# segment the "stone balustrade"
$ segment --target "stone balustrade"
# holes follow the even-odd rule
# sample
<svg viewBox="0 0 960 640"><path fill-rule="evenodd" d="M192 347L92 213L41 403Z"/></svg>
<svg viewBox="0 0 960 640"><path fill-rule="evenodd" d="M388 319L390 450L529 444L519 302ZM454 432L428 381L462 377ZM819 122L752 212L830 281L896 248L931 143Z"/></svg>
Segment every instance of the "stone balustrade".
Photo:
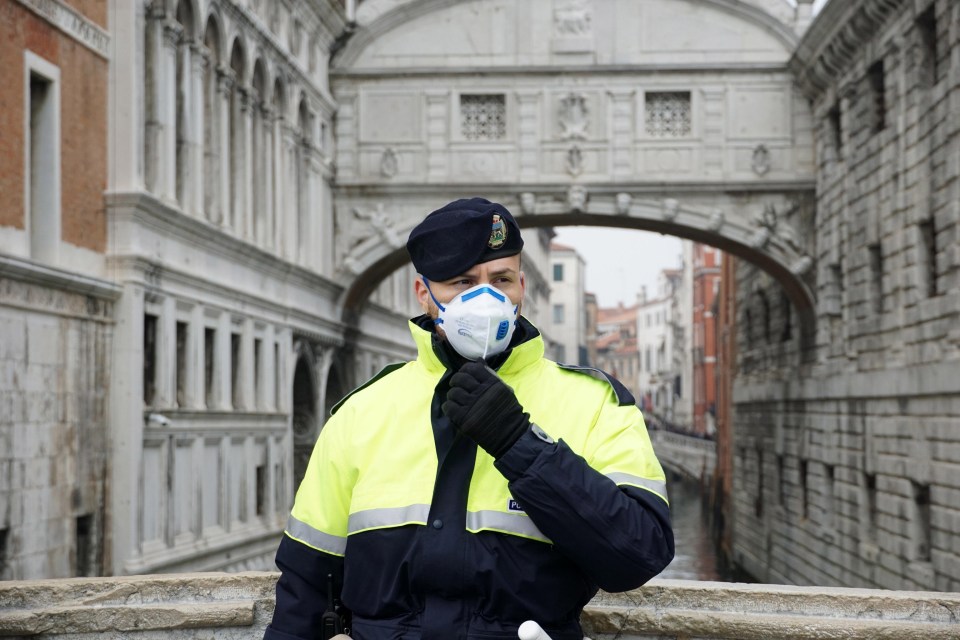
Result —
<svg viewBox="0 0 960 640"><path fill-rule="evenodd" d="M583 613L583 625L589 636L597 640L613 639L632 640L734 639L741 640L944 640L960 638L960 593L904 592L857 589L657 580L640 589L622 594L600 594ZM91 640L95 638L135 638L139 640L260 638L272 615L276 572L169 574L124 577L0 582L0 637L55 637L59 640Z"/></svg>

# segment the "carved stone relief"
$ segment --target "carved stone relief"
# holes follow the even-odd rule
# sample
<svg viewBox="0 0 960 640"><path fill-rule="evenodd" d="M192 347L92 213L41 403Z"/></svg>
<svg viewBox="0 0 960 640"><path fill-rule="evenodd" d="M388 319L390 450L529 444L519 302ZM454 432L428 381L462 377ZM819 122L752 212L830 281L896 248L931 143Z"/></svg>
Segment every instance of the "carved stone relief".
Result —
<svg viewBox="0 0 960 640"><path fill-rule="evenodd" d="M716 232L721 229L725 221L725 213L719 208L713 210L708 221L707 228L711 231Z"/></svg>
<svg viewBox="0 0 960 640"><path fill-rule="evenodd" d="M624 192L616 193L616 209L618 214L623 215L627 215L629 212L632 200L632 196L628 193Z"/></svg>
<svg viewBox="0 0 960 640"><path fill-rule="evenodd" d="M677 216L679 212L679 202L675 199L669 198L663 200L661 212L663 219L670 221L674 220Z"/></svg>
<svg viewBox="0 0 960 640"><path fill-rule="evenodd" d="M556 37L577 37L588 36L592 34L592 21L591 8L582 0L569 0L560 4L554 11L554 33Z"/></svg>
<svg viewBox="0 0 960 640"><path fill-rule="evenodd" d="M359 247L373 236L377 234L384 243L393 248L399 248L404 245L404 240L397 231L394 215L387 211L383 203L378 203L373 210L364 211L357 207L351 208L348 214L337 216L337 235L342 241L338 243L338 247L343 247L341 262L348 271L356 275L363 271L362 257L363 253Z"/></svg>
<svg viewBox="0 0 960 640"><path fill-rule="evenodd" d="M771 168L771 159L769 150L765 145L761 144L754 148L751 165L754 172L759 176L767 175Z"/></svg>
<svg viewBox="0 0 960 640"><path fill-rule="evenodd" d="M588 197L588 192L585 186L579 185L573 185L568 189L567 198L568 205L573 212L581 212L585 208Z"/></svg>
<svg viewBox="0 0 960 640"><path fill-rule="evenodd" d="M520 194L520 203L522 212L527 215L532 215L536 213L536 197L534 193L530 192L524 192Z"/></svg>
<svg viewBox="0 0 960 640"><path fill-rule="evenodd" d="M394 149L389 147L382 153L380 164L380 172L382 177L387 178L392 178L397 175L399 168L397 155Z"/></svg>
<svg viewBox="0 0 960 640"><path fill-rule="evenodd" d="M565 140L585 140L587 136L587 128L589 124L587 100L583 94L577 93L571 93L560 99L559 110L559 123L561 127L561 137Z"/></svg>
<svg viewBox="0 0 960 640"><path fill-rule="evenodd" d="M572 176L577 176L581 174L583 170L583 157L582 152L578 145L574 145L567 151L566 164L566 171Z"/></svg>

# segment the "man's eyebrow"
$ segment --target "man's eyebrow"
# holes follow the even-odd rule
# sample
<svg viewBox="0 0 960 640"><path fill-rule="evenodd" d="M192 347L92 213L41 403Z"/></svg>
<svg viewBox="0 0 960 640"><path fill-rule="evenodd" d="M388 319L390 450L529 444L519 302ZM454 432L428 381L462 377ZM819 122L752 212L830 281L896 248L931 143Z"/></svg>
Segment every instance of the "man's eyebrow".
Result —
<svg viewBox="0 0 960 640"><path fill-rule="evenodd" d="M512 274L517 273L515 269L508 267L503 268L490 271L490 275L497 275Z"/></svg>

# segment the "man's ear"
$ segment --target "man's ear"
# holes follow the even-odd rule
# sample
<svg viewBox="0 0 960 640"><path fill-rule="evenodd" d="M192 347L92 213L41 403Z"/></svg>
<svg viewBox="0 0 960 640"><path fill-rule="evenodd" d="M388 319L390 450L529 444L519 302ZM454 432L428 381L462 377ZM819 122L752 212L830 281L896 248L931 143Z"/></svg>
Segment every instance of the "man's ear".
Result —
<svg viewBox="0 0 960 640"><path fill-rule="evenodd" d="M414 289L417 300L421 307L423 313L428 314L429 312L430 294L421 276L418 276L415 280L414 285Z"/></svg>

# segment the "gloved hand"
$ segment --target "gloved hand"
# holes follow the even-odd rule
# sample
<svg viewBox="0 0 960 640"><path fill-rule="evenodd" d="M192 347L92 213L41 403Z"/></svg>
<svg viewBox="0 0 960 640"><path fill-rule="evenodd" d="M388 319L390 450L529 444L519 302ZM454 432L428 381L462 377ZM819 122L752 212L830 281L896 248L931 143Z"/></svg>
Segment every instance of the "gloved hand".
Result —
<svg viewBox="0 0 960 640"><path fill-rule="evenodd" d="M520 437L529 426L529 415L524 413L511 388L507 385L482 360L466 362L450 379L450 388L441 409L456 427L496 459L505 453Z"/></svg>

